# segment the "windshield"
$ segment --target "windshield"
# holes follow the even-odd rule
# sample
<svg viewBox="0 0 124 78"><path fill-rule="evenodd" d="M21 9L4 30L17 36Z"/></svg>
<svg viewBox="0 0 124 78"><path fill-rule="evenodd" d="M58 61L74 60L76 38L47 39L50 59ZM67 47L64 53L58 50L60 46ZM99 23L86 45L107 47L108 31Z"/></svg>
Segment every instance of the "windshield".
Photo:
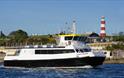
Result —
<svg viewBox="0 0 124 78"><path fill-rule="evenodd" d="M65 37L65 40L72 40L73 37L71 36L67 36L69 37Z"/></svg>
<svg viewBox="0 0 124 78"><path fill-rule="evenodd" d="M76 52L90 52L92 50L90 49L76 49Z"/></svg>
<svg viewBox="0 0 124 78"><path fill-rule="evenodd" d="M86 41L87 37L79 36L69 36L64 38L66 39L64 40L68 40L81 41Z"/></svg>

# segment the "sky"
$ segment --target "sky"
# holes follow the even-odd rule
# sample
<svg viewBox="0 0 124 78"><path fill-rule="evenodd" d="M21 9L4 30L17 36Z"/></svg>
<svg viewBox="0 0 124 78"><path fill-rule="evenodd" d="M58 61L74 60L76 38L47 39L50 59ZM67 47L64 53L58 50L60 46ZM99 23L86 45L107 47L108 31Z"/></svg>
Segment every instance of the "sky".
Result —
<svg viewBox="0 0 124 78"><path fill-rule="evenodd" d="M109 34L117 33L121 31L124 32L124 0L0 0L0 30L7 35L11 32L16 30L21 29L25 31L29 34L52 34L57 33L62 30L63 30L69 26L71 26L73 20L76 20L76 23L77 33L92 32L100 33L100 24L101 16L105 16L106 24L106 33ZM64 23L68 22L67 23L67 24Z"/></svg>

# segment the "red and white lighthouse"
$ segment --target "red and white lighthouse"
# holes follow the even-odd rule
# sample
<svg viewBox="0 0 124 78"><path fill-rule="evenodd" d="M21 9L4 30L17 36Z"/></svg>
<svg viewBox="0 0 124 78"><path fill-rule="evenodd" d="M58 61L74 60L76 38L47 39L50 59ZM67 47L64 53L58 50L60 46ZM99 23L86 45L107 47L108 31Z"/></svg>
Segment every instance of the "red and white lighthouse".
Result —
<svg viewBox="0 0 124 78"><path fill-rule="evenodd" d="M105 21L105 17L103 15L101 18L101 27L100 36L101 38L105 38L106 34L105 30L105 26L106 22Z"/></svg>

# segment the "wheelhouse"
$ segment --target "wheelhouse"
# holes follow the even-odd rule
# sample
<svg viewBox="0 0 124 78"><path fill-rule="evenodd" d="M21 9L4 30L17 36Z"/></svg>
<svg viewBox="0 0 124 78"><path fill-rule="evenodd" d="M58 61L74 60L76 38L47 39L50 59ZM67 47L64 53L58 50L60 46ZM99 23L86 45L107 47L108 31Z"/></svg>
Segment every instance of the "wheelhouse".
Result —
<svg viewBox="0 0 124 78"><path fill-rule="evenodd" d="M58 45L61 46L66 46L71 44L69 43L73 41L78 42L85 42L87 38L87 37L77 34L66 34L64 35L58 35L58 37L56 39Z"/></svg>

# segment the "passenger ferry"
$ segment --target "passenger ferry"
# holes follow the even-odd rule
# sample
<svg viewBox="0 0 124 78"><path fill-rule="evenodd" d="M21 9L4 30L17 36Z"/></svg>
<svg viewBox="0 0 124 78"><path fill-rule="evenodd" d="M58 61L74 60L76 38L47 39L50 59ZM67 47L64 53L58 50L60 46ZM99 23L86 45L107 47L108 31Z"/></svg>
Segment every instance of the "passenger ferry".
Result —
<svg viewBox="0 0 124 78"><path fill-rule="evenodd" d="M104 60L105 60L105 56L103 52L99 51L100 52L95 52L83 42L87 38L77 34L66 34L64 35L58 35L57 40L58 45L54 45L48 46L50 45L45 45L39 46L41 45L31 46L27 46L24 48L17 50L16 54L12 56L6 55L4 59L4 66L15 67L80 67L89 65L93 67L95 67L103 64Z"/></svg>

